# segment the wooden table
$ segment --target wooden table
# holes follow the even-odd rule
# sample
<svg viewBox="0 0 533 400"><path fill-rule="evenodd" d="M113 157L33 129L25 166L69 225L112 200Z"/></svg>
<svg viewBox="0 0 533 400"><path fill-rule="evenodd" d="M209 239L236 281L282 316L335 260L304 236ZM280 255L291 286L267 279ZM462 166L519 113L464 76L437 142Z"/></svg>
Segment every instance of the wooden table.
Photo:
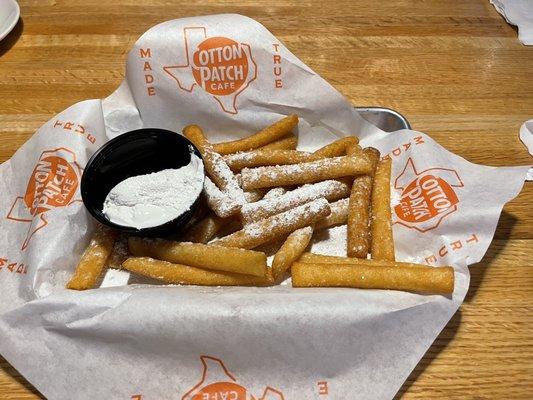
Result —
<svg viewBox="0 0 533 400"><path fill-rule="evenodd" d="M146 1L118 0L111 2L96 0L21 0L21 21L0 46L0 161L6 160L44 122L71 104L84 99L107 97L123 79L125 55L132 44L148 27L169 19L195 15L234 12L247 15L261 22L293 52L357 105L377 105L396 109L405 115L415 129L426 132L450 150L473 162L497 166L531 164L532 160L517 137L520 124L533 117L533 47L525 47L518 41L516 29L506 23L487 0L385 1L337 1L333 3L289 0L255 1ZM519 196L505 207L493 242L483 261L471 267L472 281L465 303L437 339L401 389L397 399L530 399L533 392L533 261L533 184L527 183ZM0 362L0 398L20 400L42 398L3 358Z"/></svg>

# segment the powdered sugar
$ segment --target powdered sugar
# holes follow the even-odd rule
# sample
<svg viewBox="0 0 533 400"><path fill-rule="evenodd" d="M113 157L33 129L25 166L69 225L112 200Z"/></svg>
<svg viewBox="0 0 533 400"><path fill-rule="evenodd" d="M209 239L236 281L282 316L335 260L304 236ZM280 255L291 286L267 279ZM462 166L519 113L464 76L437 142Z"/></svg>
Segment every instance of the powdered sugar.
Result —
<svg viewBox="0 0 533 400"><path fill-rule="evenodd" d="M244 227L244 232L251 237L258 237L263 234L264 229L263 228L261 224L249 224Z"/></svg>
<svg viewBox="0 0 533 400"><path fill-rule="evenodd" d="M276 187L278 188L273 188L271 189L264 195L263 200L266 200L276 198L286 193L288 191L282 187Z"/></svg>
<svg viewBox="0 0 533 400"><path fill-rule="evenodd" d="M212 177L214 181L219 181L222 190L231 198L241 205L246 203L244 193L239 184L235 176L224 160L222 156L216 152L206 148L205 150L209 155L211 161L212 173L217 177Z"/></svg>
<svg viewBox="0 0 533 400"><path fill-rule="evenodd" d="M348 216L349 210L349 199L345 198L330 204L331 213L326 217L318 221L315 226L315 230L319 230L331 227L337 225L342 224L346 224Z"/></svg>
<svg viewBox="0 0 533 400"><path fill-rule="evenodd" d="M329 204L323 197L300 206L276 215L269 219L269 229L275 229L279 226L288 226L298 219L304 219L309 215L314 215L320 213L326 206L329 210ZM248 235L256 237L262 234L265 229L265 224L263 220L259 222L250 224L245 226L243 230Z"/></svg>
<svg viewBox="0 0 533 400"><path fill-rule="evenodd" d="M224 160L229 163L233 161L243 162L244 161L250 161L255 157L255 153L250 151L248 152L241 152L228 155L224 156Z"/></svg>
<svg viewBox="0 0 533 400"><path fill-rule="evenodd" d="M251 203L256 202L262 199L265 193L265 191L261 189L255 189L257 190L253 190L245 192L244 191L245 198L248 203Z"/></svg>
<svg viewBox="0 0 533 400"><path fill-rule="evenodd" d="M350 185L344 182L335 180L328 180L313 184L309 184L277 196L272 196L256 202L244 205L241 211L243 218L247 221L255 220L269 216L289 209L319 198L323 197L329 200L335 200L339 198L348 196L350 193Z"/></svg>
<svg viewBox="0 0 533 400"><path fill-rule="evenodd" d="M264 176L271 178L275 177L280 172L288 175L299 174L307 172L311 172L312 174L313 169L319 166L328 167L336 163L335 162L344 157L336 157L334 158L324 159L303 163L288 165L272 166L268 166L252 168L244 168L242 171L242 175L243 179L257 180Z"/></svg>
<svg viewBox="0 0 533 400"><path fill-rule="evenodd" d="M300 237L306 237L313 234L313 227L311 226L306 226L308 227L301 228L297 230L294 231L292 235L295 237L299 238Z"/></svg>
<svg viewBox="0 0 533 400"><path fill-rule="evenodd" d="M218 217L224 218L234 214L240 209L241 205L232 198L230 198L227 194L223 192L213 183L209 177L206 177L204 181L204 192L207 202L209 206L215 213Z"/></svg>
<svg viewBox="0 0 533 400"><path fill-rule="evenodd" d="M260 150L231 154L224 156L224 159L232 170L239 170L245 167L265 166L278 165L294 164L311 161L311 153L293 150L276 149L272 150Z"/></svg>
<svg viewBox="0 0 533 400"><path fill-rule="evenodd" d="M241 172L243 188L247 190L251 189L299 184L316 182L324 180L369 173L372 166L367 156L362 155L360 156L346 156L323 159L316 161L290 165L286 165L266 166L254 168L243 168Z"/></svg>
<svg viewBox="0 0 533 400"><path fill-rule="evenodd" d="M203 186L204 173L202 160L192 153L190 164L177 169L166 169L158 172L130 177L117 184L108 194L104 203L103 212L109 220L119 225L134 227L139 229L161 225L181 215L188 210L200 194Z"/></svg>
<svg viewBox="0 0 533 400"><path fill-rule="evenodd" d="M321 218L327 216L330 212L330 208L326 199L321 198L284 212L271 217L245 226L242 230L217 240L212 243L230 247L240 247L250 249L289 234L295 230L314 223Z"/></svg>

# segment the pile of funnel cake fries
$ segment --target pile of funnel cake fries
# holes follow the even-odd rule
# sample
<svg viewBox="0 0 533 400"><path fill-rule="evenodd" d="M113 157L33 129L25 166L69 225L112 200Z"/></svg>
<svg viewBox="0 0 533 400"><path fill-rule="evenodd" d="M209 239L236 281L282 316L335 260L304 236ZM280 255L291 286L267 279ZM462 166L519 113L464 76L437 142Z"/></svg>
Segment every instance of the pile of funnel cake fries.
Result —
<svg viewBox="0 0 533 400"><path fill-rule="evenodd" d="M436 267L396 261L391 222L390 192L391 158L381 158L378 149L359 147L357 138L350 136L335 141L311 153L296 150L297 138L292 132L298 123L297 115L291 115L246 138L223 143L210 143L198 125L185 126L183 133L201 152L207 174L203 192L208 208L207 214L183 234L181 241L122 236L104 226L98 226L67 287L82 290L94 287L106 268L119 268L169 284L219 286L271 286L281 283L290 275L293 287L347 287L373 289L387 289L440 294L451 294L454 287L454 273L452 267ZM314 234L324 229L343 224L347 225L346 257L328 256L306 252ZM258 250L263 245L279 243L269 267L266 253Z"/></svg>

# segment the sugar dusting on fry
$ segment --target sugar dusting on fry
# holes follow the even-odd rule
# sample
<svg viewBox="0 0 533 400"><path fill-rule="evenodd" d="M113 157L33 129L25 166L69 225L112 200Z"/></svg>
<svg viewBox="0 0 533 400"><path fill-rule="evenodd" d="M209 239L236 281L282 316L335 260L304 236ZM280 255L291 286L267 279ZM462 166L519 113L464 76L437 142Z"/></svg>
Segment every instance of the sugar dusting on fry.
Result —
<svg viewBox="0 0 533 400"><path fill-rule="evenodd" d="M250 249L269 242L289 234L298 229L312 224L324 217L330 214L330 208L327 200L321 198L302 205L295 208L258 221L254 223L246 225L243 229L230 235L217 240L212 243L222 246Z"/></svg>
<svg viewBox="0 0 533 400"><path fill-rule="evenodd" d="M371 172L372 166L370 162L366 157L358 156L340 156L342 157L327 158L314 161L290 165L269 166L253 168L244 168L241 172L242 185L246 190L251 189L273 187L278 186L297 185L318 182L323 180L365 174Z"/></svg>

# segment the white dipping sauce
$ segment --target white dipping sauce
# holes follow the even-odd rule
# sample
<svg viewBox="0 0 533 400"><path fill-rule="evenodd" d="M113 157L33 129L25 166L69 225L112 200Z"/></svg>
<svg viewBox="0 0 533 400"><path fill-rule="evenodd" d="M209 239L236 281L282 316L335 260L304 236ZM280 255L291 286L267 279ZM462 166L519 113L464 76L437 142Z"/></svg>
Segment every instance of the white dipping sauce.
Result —
<svg viewBox="0 0 533 400"><path fill-rule="evenodd" d="M119 225L138 228L144 228L158 226L178 217L188 210L200 194L203 188L204 173L202 160L194 154L191 154L191 160L189 164L178 169L168 169L153 173L131 177L117 184L108 194L104 202L103 212L110 221Z"/></svg>

